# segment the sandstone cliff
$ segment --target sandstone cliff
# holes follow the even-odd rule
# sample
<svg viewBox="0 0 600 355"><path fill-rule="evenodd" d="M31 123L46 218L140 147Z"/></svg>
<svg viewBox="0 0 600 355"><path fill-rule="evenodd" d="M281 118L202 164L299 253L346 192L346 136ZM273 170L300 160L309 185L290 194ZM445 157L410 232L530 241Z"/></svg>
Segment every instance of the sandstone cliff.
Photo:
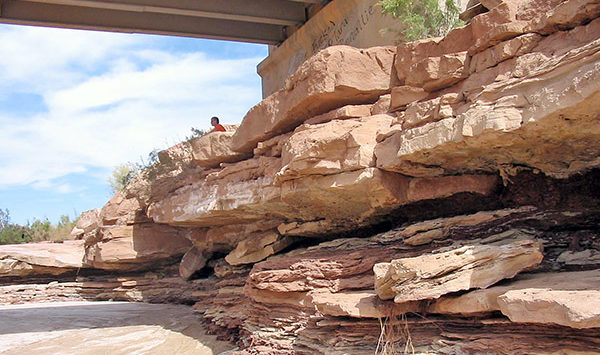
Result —
<svg viewBox="0 0 600 355"><path fill-rule="evenodd" d="M0 301L20 302L32 299L116 299L193 304L201 320L221 337L238 343L241 353L371 354L388 352L542 354L598 353L600 346L600 101L600 3L596 0L484 0L468 13L471 22L446 36L389 47L359 49L343 46L329 47L308 60L287 81L285 87L251 109L235 132L217 132L160 153L160 161L98 211L88 213L74 231L79 258L68 262L47 248L51 256L35 254L33 246L0 248L0 280L14 284L15 277L65 274L75 278L61 283L0 287Z"/></svg>

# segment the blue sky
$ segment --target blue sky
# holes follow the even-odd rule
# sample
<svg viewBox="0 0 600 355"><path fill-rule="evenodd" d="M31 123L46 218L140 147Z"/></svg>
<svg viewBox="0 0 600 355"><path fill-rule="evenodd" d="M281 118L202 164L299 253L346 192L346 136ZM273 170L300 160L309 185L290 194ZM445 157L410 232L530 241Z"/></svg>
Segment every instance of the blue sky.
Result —
<svg viewBox="0 0 600 355"><path fill-rule="evenodd" d="M163 149L178 142L190 133L190 128L209 128L209 117L216 115L225 123L239 123L247 111L261 99L260 78L256 73L256 66L267 54L267 47L262 45L160 36L122 34L7 25L0 25L0 208L9 209L13 223L23 224L35 218L57 222L61 215L66 214L72 217L86 210L101 207L111 196L107 180L114 167L128 161L137 162L155 148Z"/></svg>

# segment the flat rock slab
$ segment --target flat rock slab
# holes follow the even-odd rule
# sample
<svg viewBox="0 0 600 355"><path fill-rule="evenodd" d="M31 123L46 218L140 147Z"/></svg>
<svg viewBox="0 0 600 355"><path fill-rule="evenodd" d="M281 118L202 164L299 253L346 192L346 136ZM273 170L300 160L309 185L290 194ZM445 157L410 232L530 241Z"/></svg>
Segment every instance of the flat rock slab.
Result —
<svg viewBox="0 0 600 355"><path fill-rule="evenodd" d="M523 275L518 277L515 281L499 286L495 286L485 289L475 290L459 296L451 297L443 297L439 299L429 307L428 312L446 314L460 314L464 316L478 315L484 313L488 313L501 310L498 302L498 298L507 292L515 290L521 290L531 288L560 290L564 291L587 290L600 290L600 270L590 270L588 271L552 273L542 273Z"/></svg>
<svg viewBox="0 0 600 355"><path fill-rule="evenodd" d="M217 341L215 336L207 336L192 308L187 306L173 305L112 302L64 302L66 303L34 304L0 307L0 353L8 355L17 354L167 354L199 354L203 355L216 354L233 349L233 345L225 342Z"/></svg>
<svg viewBox="0 0 600 355"><path fill-rule="evenodd" d="M67 241L60 243L45 242L24 244L4 245L0 246L0 277L5 276L9 277L16 276L26 276L33 273L57 275L75 270L82 267L82 260L84 252L83 241L78 240L76 241Z"/></svg>
<svg viewBox="0 0 600 355"><path fill-rule="evenodd" d="M373 268L375 275L375 290L381 299L393 299L397 303L430 299L436 299L445 294L475 288L486 288L505 278L512 278L520 272L534 267L542 261L541 243L530 240L525 240L503 245L472 245L445 252L424 255L416 257L393 260L389 263L377 263Z"/></svg>
<svg viewBox="0 0 600 355"><path fill-rule="evenodd" d="M497 299L502 313L510 318L512 322L533 323L548 323L561 325L574 328L593 328L600 327L600 290L588 290L574 291L543 289L526 289L509 291Z"/></svg>
<svg viewBox="0 0 600 355"><path fill-rule="evenodd" d="M151 223L142 223L133 225L101 227L103 239L86 250L84 261L87 265L98 269L111 270L137 270L156 267L157 263L182 255L190 249L191 243L185 236L185 231L175 227Z"/></svg>
<svg viewBox="0 0 600 355"><path fill-rule="evenodd" d="M222 163L229 163L245 159L249 157L248 154L244 154L236 152L231 149L231 140L236 131L231 132L213 132L191 141L192 154L194 163L201 167L208 168L218 167Z"/></svg>

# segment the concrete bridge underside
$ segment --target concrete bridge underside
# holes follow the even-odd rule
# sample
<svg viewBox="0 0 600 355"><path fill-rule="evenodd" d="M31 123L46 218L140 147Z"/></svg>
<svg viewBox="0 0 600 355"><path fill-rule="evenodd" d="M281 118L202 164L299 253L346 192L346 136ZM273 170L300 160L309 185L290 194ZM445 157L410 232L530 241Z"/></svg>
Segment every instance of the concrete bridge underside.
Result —
<svg viewBox="0 0 600 355"><path fill-rule="evenodd" d="M132 33L146 33L229 40L270 44L278 44L284 41L294 29L306 22L315 8L329 1L315 0L0 0L0 23L4 23L97 30Z"/></svg>

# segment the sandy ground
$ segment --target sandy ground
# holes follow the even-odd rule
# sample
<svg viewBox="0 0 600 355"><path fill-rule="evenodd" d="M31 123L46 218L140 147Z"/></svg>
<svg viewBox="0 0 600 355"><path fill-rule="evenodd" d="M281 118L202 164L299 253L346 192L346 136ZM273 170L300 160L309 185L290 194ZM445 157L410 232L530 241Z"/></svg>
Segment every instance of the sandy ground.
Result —
<svg viewBox="0 0 600 355"><path fill-rule="evenodd" d="M216 354L232 349L234 345L219 341L213 336L206 335L191 307L176 305L134 303L121 302L67 302L63 303L43 303L7 306L0 306L0 354L124 354L199 354L203 355Z"/></svg>

